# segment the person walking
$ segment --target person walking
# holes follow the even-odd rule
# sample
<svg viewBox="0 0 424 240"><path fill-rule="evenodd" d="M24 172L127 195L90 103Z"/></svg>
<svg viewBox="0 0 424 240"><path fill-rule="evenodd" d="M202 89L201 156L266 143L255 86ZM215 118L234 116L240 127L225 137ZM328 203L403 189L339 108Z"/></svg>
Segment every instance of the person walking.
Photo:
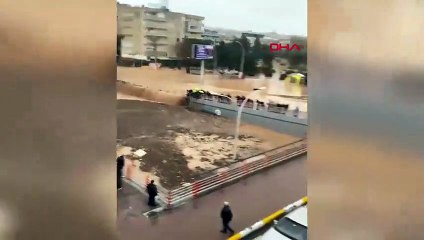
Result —
<svg viewBox="0 0 424 240"><path fill-rule="evenodd" d="M157 195L158 194L157 187L154 183L154 180L150 180L152 181L147 185L146 189L149 196L148 199L148 205L153 207L157 206L156 201L155 203L155 198Z"/></svg>
<svg viewBox="0 0 424 240"><path fill-rule="evenodd" d="M300 111L298 106L297 106L294 111L294 117L298 117Z"/></svg>
<svg viewBox="0 0 424 240"><path fill-rule="evenodd" d="M123 169L125 165L125 159L123 155L122 155L117 158L117 189L120 190L122 189L122 181Z"/></svg>
<svg viewBox="0 0 424 240"><path fill-rule="evenodd" d="M233 216L233 214L228 202L224 202L224 206L221 211L221 216L223 228L221 231L223 233L227 233L228 230L232 234L234 233L234 231L229 225L229 224L232 220Z"/></svg>

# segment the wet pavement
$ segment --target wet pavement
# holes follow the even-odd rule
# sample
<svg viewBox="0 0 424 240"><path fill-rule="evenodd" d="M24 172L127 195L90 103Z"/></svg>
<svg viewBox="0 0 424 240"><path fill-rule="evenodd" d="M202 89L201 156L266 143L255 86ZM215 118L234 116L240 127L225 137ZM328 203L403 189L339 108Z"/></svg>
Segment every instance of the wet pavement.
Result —
<svg viewBox="0 0 424 240"><path fill-rule="evenodd" d="M220 210L224 201L229 201L233 211L234 218L231 224L234 230L239 231L247 227L266 216L306 195L307 190L306 173L306 154L257 174L232 185L191 202L169 212L165 212L155 217L147 218L142 214L150 209L147 205L147 196L126 184L122 190L118 192L118 229L122 240L152 240L175 239L195 240L202 239L208 240L225 239L229 236L219 232L221 225L219 215Z"/></svg>

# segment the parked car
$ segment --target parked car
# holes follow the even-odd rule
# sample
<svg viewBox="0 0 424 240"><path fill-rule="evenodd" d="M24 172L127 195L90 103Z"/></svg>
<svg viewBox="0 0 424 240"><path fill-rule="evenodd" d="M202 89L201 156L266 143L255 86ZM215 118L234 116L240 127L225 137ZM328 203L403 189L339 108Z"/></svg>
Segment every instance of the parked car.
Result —
<svg viewBox="0 0 424 240"><path fill-rule="evenodd" d="M296 209L277 221L274 221L274 226L267 231L259 240L307 240L307 206L303 206Z"/></svg>

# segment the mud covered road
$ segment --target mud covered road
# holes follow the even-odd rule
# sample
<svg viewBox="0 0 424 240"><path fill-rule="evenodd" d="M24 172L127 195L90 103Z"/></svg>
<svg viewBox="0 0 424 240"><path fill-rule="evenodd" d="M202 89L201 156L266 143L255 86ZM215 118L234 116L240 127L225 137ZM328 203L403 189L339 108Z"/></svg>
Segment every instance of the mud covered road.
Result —
<svg viewBox="0 0 424 240"><path fill-rule="evenodd" d="M117 136L118 152L126 154L141 148L147 153L138 164L140 173L150 174L158 178L160 185L166 188L173 188L184 182L191 182L207 171L228 163L233 158L233 137L235 125L234 120L203 113L190 111L181 106L172 106L154 102L131 100L118 100L117 119L118 127ZM239 152L240 158L247 157L294 141L298 138L287 135L281 134L255 126L242 124L240 130L241 134L239 144L240 148Z"/></svg>

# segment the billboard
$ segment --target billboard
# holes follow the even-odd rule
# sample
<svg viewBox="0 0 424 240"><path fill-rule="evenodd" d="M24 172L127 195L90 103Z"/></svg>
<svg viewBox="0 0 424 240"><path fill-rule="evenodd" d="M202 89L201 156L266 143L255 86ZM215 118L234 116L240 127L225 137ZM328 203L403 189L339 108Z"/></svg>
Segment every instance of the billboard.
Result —
<svg viewBox="0 0 424 240"><path fill-rule="evenodd" d="M192 58L194 58L200 60L213 59L214 55L214 46L212 45L197 44L193 44L192 47Z"/></svg>

